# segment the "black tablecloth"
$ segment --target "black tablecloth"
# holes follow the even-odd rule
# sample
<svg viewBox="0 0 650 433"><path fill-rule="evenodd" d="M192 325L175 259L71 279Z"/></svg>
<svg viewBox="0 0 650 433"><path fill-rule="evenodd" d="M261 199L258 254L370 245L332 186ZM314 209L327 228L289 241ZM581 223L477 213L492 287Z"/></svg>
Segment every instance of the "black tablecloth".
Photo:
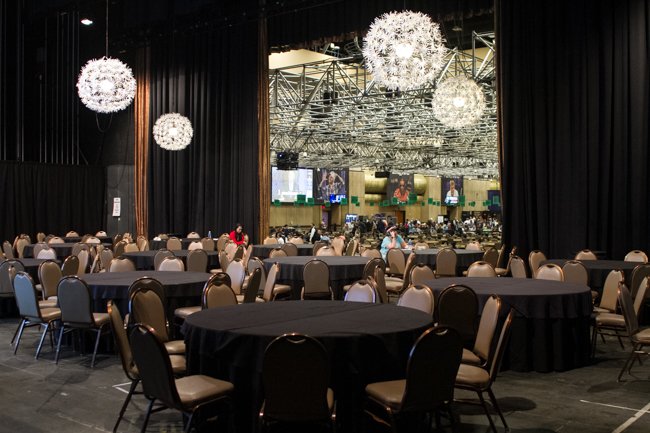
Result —
<svg viewBox="0 0 650 433"><path fill-rule="evenodd" d="M143 251L123 253L122 256L129 259L134 262L137 270L154 270L154 257L159 252L155 249L150 251ZM219 268L219 262L218 253L215 251L205 251L208 255L208 269L212 269ZM181 258L187 267L187 257L190 251L186 250L178 250L176 251L172 251L176 257Z"/></svg>
<svg viewBox="0 0 650 433"><path fill-rule="evenodd" d="M261 376L264 349L274 338L285 333L298 332L317 338L327 349L330 362L330 385L335 393L339 421L343 431L354 430L361 416L365 385L371 382L403 377L409 351L416 338L432 323L431 316L419 311L389 304L373 304L332 301L293 301L245 304L201 311L188 317L182 329L185 336L188 373L209 375L233 382L235 387L235 413L238 432L253 431L262 399Z"/></svg>
<svg viewBox="0 0 650 433"><path fill-rule="evenodd" d="M257 257L263 259L268 258L270 253L274 249L282 246L279 244L269 244L265 245L253 245L252 256ZM295 246L297 247L299 256L309 256L313 254L313 249L314 245L310 244L300 244Z"/></svg>
<svg viewBox="0 0 650 433"><path fill-rule="evenodd" d="M157 250L162 248L166 248L167 240L150 240L150 248L153 250ZM183 238L181 239L182 249L186 250L192 242L197 241L201 242L201 239L187 238Z"/></svg>
<svg viewBox="0 0 650 433"><path fill-rule="evenodd" d="M590 362L590 318L592 309L590 287L575 284L544 280L505 278L467 278L458 277L436 279L423 282L437 293L451 284L464 284L474 289L478 296L481 312L485 302L492 293L498 295L504 302L502 311L505 315L511 306L515 310L511 338L504 360L504 366L517 371L562 371L586 365Z"/></svg>
<svg viewBox="0 0 650 433"><path fill-rule="evenodd" d="M458 270L467 269L472 263L483 259L483 252L463 249L455 249L457 256L457 266ZM439 249L422 249L418 250L412 250L416 253L415 264L423 264L435 269L436 257ZM411 250L403 250L407 258Z"/></svg>
<svg viewBox="0 0 650 433"><path fill-rule="evenodd" d="M40 281L38 277L38 268L40 264L47 260L45 259L26 258L18 259L23 265L27 273L31 276L35 283L39 283ZM60 260L53 260L60 264Z"/></svg>
<svg viewBox="0 0 650 433"><path fill-rule="evenodd" d="M63 259L71 255L73 247L77 243L63 243L61 244L51 244L48 246L55 251L57 258ZM24 257L29 258L34 258L33 252L35 244L29 244L24 247L23 253Z"/></svg>
<svg viewBox="0 0 650 433"><path fill-rule="evenodd" d="M609 273L613 270L621 269L624 273L626 283L629 288L631 281L631 275L634 268L640 264L639 262L631 262L619 260L583 260L579 261L586 267L589 275L589 286L595 290L603 289L602 288ZM541 264L556 264L562 266L569 260L557 259L543 261Z"/></svg>
<svg viewBox="0 0 650 433"><path fill-rule="evenodd" d="M294 256L290 257L284 257L268 258L263 261L268 272L274 263L280 263L280 272L276 279L279 283L292 285L292 299L300 299L300 294L303 284L303 269L305 264L312 259L317 258L325 262L329 266L330 276L330 284L335 295L336 299L341 299L343 294L343 286L349 284L362 278L365 265L370 259L366 257L356 256Z"/></svg>
<svg viewBox="0 0 650 433"><path fill-rule="evenodd" d="M80 236L67 236L61 238L67 243L77 243L81 241L82 237ZM95 236L98 240L99 238L100 243L107 245L112 245L113 241L114 240L110 237L106 236Z"/></svg>

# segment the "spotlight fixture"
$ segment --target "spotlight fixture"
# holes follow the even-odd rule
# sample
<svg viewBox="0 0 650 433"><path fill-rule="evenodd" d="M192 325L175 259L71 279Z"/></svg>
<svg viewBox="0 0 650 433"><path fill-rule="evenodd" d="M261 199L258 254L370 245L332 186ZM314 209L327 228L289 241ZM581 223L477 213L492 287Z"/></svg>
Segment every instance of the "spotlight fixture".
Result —
<svg viewBox="0 0 650 433"><path fill-rule="evenodd" d="M89 26L93 24L94 22L93 20L87 17L85 17L80 20L80 23L86 26Z"/></svg>

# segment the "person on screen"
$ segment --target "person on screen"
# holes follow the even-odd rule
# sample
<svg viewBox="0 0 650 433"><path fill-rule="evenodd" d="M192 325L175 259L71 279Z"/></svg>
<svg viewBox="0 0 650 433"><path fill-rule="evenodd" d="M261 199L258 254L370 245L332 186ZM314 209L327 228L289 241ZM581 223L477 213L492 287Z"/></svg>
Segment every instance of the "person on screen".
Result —
<svg viewBox="0 0 650 433"><path fill-rule="evenodd" d="M380 249L383 259L386 260L387 253L389 249L394 248L406 248L407 244L397 232L397 227L393 225L386 230L386 235L383 240Z"/></svg>
<svg viewBox="0 0 650 433"><path fill-rule="evenodd" d="M235 230L231 231L229 235L230 239L237 245L246 245L245 233L243 232L243 228L242 224L238 223L237 222Z"/></svg>
<svg viewBox="0 0 650 433"><path fill-rule="evenodd" d="M455 187L455 182L453 179L449 181L449 188L450 188L446 195L445 202L445 203L450 204L454 204L458 203L458 199L457 199L459 195L458 192Z"/></svg>
<svg viewBox="0 0 650 433"><path fill-rule="evenodd" d="M407 202L409 197L410 190L405 179L404 178L400 178L398 183L398 187L396 188L394 192L393 197L397 197L400 202Z"/></svg>
<svg viewBox="0 0 650 433"><path fill-rule="evenodd" d="M345 180L334 171L327 172L324 168L322 171L322 179L319 185L319 189L321 193L321 199L325 200L329 199L330 195L336 195L345 194Z"/></svg>

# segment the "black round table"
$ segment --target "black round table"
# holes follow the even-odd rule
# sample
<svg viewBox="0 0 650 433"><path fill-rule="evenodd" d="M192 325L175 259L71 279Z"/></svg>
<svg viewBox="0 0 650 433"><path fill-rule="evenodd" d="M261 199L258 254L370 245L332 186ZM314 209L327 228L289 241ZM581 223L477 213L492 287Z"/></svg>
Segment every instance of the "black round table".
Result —
<svg viewBox="0 0 650 433"><path fill-rule="evenodd" d="M154 270L154 258L158 251L156 250L152 250L148 251L125 252L121 256L130 259L134 263L137 270ZM208 256L208 269L212 269L219 268L219 262L218 253L215 251L205 251ZM187 265L187 257L190 251L186 250L177 250L172 252L176 257L181 258L186 267Z"/></svg>
<svg viewBox="0 0 650 433"><path fill-rule="evenodd" d="M504 366L516 371L535 371L542 372L567 370L587 365L590 361L590 324L592 308L590 288L584 285L545 280L506 278L474 278L457 277L453 278L443 278L425 281L424 284L432 288L436 294L452 284L463 284L472 288L477 294L479 301L479 313L490 295L497 294L503 301L502 314L506 314L511 306L515 311L510 342L504 358Z"/></svg>
<svg viewBox="0 0 650 433"><path fill-rule="evenodd" d="M75 243L58 243L53 244L49 244L49 247L55 251L57 259L63 259L71 255L73 247L77 244ZM23 253L24 257L29 258L34 258L33 252L35 244L29 244L24 247Z"/></svg>
<svg viewBox="0 0 650 433"><path fill-rule="evenodd" d="M461 249L455 249L457 256L457 267L459 270L468 268L472 263L483 259L484 252L480 251ZM413 250L416 255L414 260L416 264L423 264L435 269L436 260L439 249L420 249L418 250ZM405 253L407 258L411 250L403 250Z"/></svg>
<svg viewBox="0 0 650 433"><path fill-rule="evenodd" d="M262 361L265 349L273 339L286 333L297 332L317 338L327 349L330 362L330 386L334 391L337 402L337 413L342 431L351 431L361 419L365 387L369 382L403 378L408 354L416 338L432 324L432 317L420 311L390 304L374 304L334 301L287 301L279 302L244 304L200 311L188 317L181 329L185 336L188 374L204 374L230 381L235 385L234 399L235 417L238 432L255 431L256 416L264 396L261 384Z"/></svg>
<svg viewBox="0 0 650 433"><path fill-rule="evenodd" d="M632 272L636 266L640 265L642 263L620 260L579 260L586 268L589 275L589 286L595 290L603 289L602 288L609 273L613 270L623 270L626 283L629 287L631 283L631 278ZM542 261L541 265L548 264L554 264L562 266L569 260L559 259L554 259L550 260Z"/></svg>
<svg viewBox="0 0 650 433"><path fill-rule="evenodd" d="M162 248L166 248L167 240L150 240L150 248L153 250L157 250ZM200 243L201 239L199 238L182 238L180 239L181 241L182 249L186 250L192 242L199 241Z"/></svg>
<svg viewBox="0 0 650 433"><path fill-rule="evenodd" d="M292 285L292 299L300 299L300 294L303 284L303 269L305 264L310 260L315 258L323 261L329 266L330 276L330 285L334 293L336 299L342 299L344 285L349 284L362 278L364 268L369 259L368 257L354 256L293 256L289 257L282 257L268 258L263 261L268 272L274 263L280 263L280 271L276 279L279 283Z"/></svg>
<svg viewBox="0 0 650 433"><path fill-rule="evenodd" d="M256 245L253 245L252 256L262 259L268 258L272 250L281 247L281 244L260 244ZM299 256L309 256L313 254L313 249L314 245L310 244L299 244L295 246L297 247Z"/></svg>

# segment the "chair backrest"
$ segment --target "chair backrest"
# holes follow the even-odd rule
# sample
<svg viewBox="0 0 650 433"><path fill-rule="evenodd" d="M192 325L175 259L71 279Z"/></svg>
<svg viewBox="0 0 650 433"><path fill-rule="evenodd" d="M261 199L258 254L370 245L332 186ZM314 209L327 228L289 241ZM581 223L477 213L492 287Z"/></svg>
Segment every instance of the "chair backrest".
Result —
<svg viewBox="0 0 650 433"><path fill-rule="evenodd" d="M266 245L276 244L278 243L276 238L274 237L268 236L270 237L266 237L263 241L263 244Z"/></svg>
<svg viewBox="0 0 650 433"><path fill-rule="evenodd" d="M139 251L145 251L149 250L149 243L146 237L142 236L138 236L136 241L136 245Z"/></svg>
<svg viewBox="0 0 650 433"><path fill-rule="evenodd" d="M201 239L202 248L207 251L214 251L215 249L215 243L214 239L206 237Z"/></svg>
<svg viewBox="0 0 650 433"><path fill-rule="evenodd" d="M166 249L160 249L154 256L154 270L158 270L161 264L165 258L171 257L171 258L175 257L175 256L173 252Z"/></svg>
<svg viewBox="0 0 650 433"><path fill-rule="evenodd" d="M435 303L432 290L425 285L419 284L411 284L406 290L402 292L398 300L397 305L400 306L412 308L420 310L428 314L433 315Z"/></svg>
<svg viewBox="0 0 650 433"><path fill-rule="evenodd" d="M228 241L224 247L224 250L227 254L229 259L232 260L235 258L235 253L237 252L238 248L237 244L231 241Z"/></svg>
<svg viewBox="0 0 650 433"><path fill-rule="evenodd" d="M105 231L101 230L97 232L96 232L95 236L101 236L106 237L107 235L107 233Z"/></svg>
<svg viewBox="0 0 650 433"><path fill-rule="evenodd" d="M564 277L562 269L559 265L553 264L544 264L538 268L535 277L537 279L559 281L564 281Z"/></svg>
<svg viewBox="0 0 650 433"><path fill-rule="evenodd" d="M639 264L633 269L631 277L630 290L633 299L636 299L637 293L639 289L641 283L644 278L650 276L650 264Z"/></svg>
<svg viewBox="0 0 650 433"><path fill-rule="evenodd" d="M317 259L311 259L304 266L303 271L304 291L303 296L309 294L324 294L330 292L330 282L329 278L330 274L329 267L324 261Z"/></svg>
<svg viewBox="0 0 650 433"><path fill-rule="evenodd" d="M200 239L201 237L197 232L193 231L189 233L188 233L186 237L189 239Z"/></svg>
<svg viewBox="0 0 650 433"><path fill-rule="evenodd" d="M477 241L472 241L467 244L465 249L467 250L476 251L482 251L482 248L479 242Z"/></svg>
<svg viewBox="0 0 650 433"><path fill-rule="evenodd" d="M187 250L191 251L199 249L203 249L203 243L200 241L192 241L188 246Z"/></svg>
<svg viewBox="0 0 650 433"><path fill-rule="evenodd" d="M538 269L541 263L547 259L544 253L539 250L532 250L529 255L529 264L531 271L531 278L535 278Z"/></svg>
<svg viewBox="0 0 650 433"><path fill-rule="evenodd" d="M48 244L44 242L40 242L33 245L32 254L34 258L38 258L41 251L42 251L49 248Z"/></svg>
<svg viewBox="0 0 650 433"><path fill-rule="evenodd" d="M379 250L372 248L366 248L361 254L361 256L365 257L376 258L382 258L381 253Z"/></svg>
<svg viewBox="0 0 650 433"><path fill-rule="evenodd" d="M564 281L579 284L588 285L588 280L589 276L586 268L580 261L571 260L564 263L562 267L562 271L564 275Z"/></svg>
<svg viewBox="0 0 650 433"><path fill-rule="evenodd" d="M207 272L208 254L202 249L197 249L189 251L187 258L187 272Z"/></svg>
<svg viewBox="0 0 650 433"><path fill-rule="evenodd" d="M273 300L273 291L275 284L276 279L278 274L280 270L280 263L274 263L269 270L266 276L266 280L264 285L263 298L267 303Z"/></svg>
<svg viewBox="0 0 650 433"><path fill-rule="evenodd" d="M174 257L167 257L163 259L163 260L158 269L158 271L172 271L181 272L185 271L185 266L183 262L180 258Z"/></svg>
<svg viewBox="0 0 650 433"><path fill-rule="evenodd" d="M245 291L244 296L243 303L252 303L256 302L257 295L260 288L261 287L263 271L257 267L249 277L248 284Z"/></svg>
<svg viewBox="0 0 650 433"><path fill-rule="evenodd" d="M66 242L59 236L53 236L55 237L50 238L48 242L48 244L62 244Z"/></svg>
<svg viewBox="0 0 650 433"><path fill-rule="evenodd" d="M374 271L377 266L382 266L385 270L385 263L381 257L379 258L374 258L369 260L364 267L363 273L362 275L362 279L366 279L374 276Z"/></svg>
<svg viewBox="0 0 650 433"><path fill-rule="evenodd" d="M302 237L296 236L292 236L288 241L288 243L299 245L304 244L304 241Z"/></svg>
<svg viewBox="0 0 650 433"><path fill-rule="evenodd" d="M229 275L223 272L218 272L209 279L203 289L202 304L202 309L213 308L221 306L233 305L237 305L237 300L235 292L231 289L231 281Z"/></svg>
<svg viewBox="0 0 650 433"><path fill-rule="evenodd" d="M35 257L39 259L52 260L56 259L56 253L54 249L47 247L38 252L39 253Z"/></svg>
<svg viewBox="0 0 650 433"><path fill-rule="evenodd" d="M167 249L171 251L175 251L180 250L182 249L182 245L181 240L175 237L171 237L167 240L166 247Z"/></svg>
<svg viewBox="0 0 650 433"><path fill-rule="evenodd" d="M13 284L13 279L17 273L25 270L24 266L21 261L11 259L0 262L0 295L9 296L13 295L14 291Z"/></svg>
<svg viewBox="0 0 650 433"><path fill-rule="evenodd" d="M64 323L76 326L85 326L89 327L94 325L93 306L93 300L89 288L85 282L76 276L69 276L61 279L58 285L57 292L58 305L61 311L61 319Z"/></svg>
<svg viewBox="0 0 650 433"><path fill-rule="evenodd" d="M240 260L233 260L228 266L226 273L230 276L231 282L231 287L236 294L241 294L242 287L245 279L246 271L243 264Z"/></svg>
<svg viewBox="0 0 650 433"><path fill-rule="evenodd" d="M484 253L483 257L483 261L489 263L492 267L493 269L496 268L499 260L499 251L493 247L489 247Z"/></svg>
<svg viewBox="0 0 650 433"><path fill-rule="evenodd" d="M574 260L596 260L598 259L595 253L588 249L584 249L575 254Z"/></svg>
<svg viewBox="0 0 650 433"><path fill-rule="evenodd" d="M369 284L367 280L361 280L352 284L348 291L346 293L344 299L345 301L356 302L375 303L376 301L377 295L373 286Z"/></svg>
<svg viewBox="0 0 650 433"><path fill-rule="evenodd" d="M505 256L505 252L506 248L505 244L502 244L498 251L498 256L497 263L495 267L495 268L500 267L502 268L503 266Z"/></svg>
<svg viewBox="0 0 650 433"><path fill-rule="evenodd" d="M358 241L355 239L351 239L348 243L348 244L345 250L345 255L350 256L354 256L356 253L358 246Z"/></svg>
<svg viewBox="0 0 650 433"><path fill-rule="evenodd" d="M130 344L134 361L138 369L139 376L142 382L144 394L151 398L159 400L169 407L179 409L183 408L175 383L171 361L158 332L153 328L139 323L130 333Z"/></svg>
<svg viewBox="0 0 650 433"><path fill-rule="evenodd" d="M71 251L71 255L78 255L80 251L84 250L89 251L90 248L88 244L79 242L79 243L74 244L72 249Z"/></svg>
<svg viewBox="0 0 650 433"><path fill-rule="evenodd" d="M316 256L317 254L318 256L318 251L323 247L328 245L326 242L322 241L316 241L314 244L312 251L312 255Z"/></svg>
<svg viewBox="0 0 650 433"><path fill-rule="evenodd" d="M406 265L406 261L405 256L402 250L397 248L393 248L388 250L386 257L387 265L389 273L395 275L403 275L405 270Z"/></svg>
<svg viewBox="0 0 650 433"><path fill-rule="evenodd" d="M612 312L616 312L617 294L617 289L620 283L624 283L624 273L620 270L611 270L609 273L604 283L599 307Z"/></svg>
<svg viewBox="0 0 650 433"><path fill-rule="evenodd" d="M103 248L99 254L101 267L102 269L107 270L110 268L110 265L113 258L113 253L110 249L106 248Z"/></svg>
<svg viewBox="0 0 650 433"><path fill-rule="evenodd" d="M334 250L335 251L337 256L341 256L343 255L343 251L345 247L345 240L340 237L336 236L331 241L331 246Z"/></svg>
<svg viewBox="0 0 650 433"><path fill-rule="evenodd" d="M456 276L457 258L457 254L453 249L449 248L443 248L438 251L436 258L436 276L441 277L451 277Z"/></svg>
<svg viewBox="0 0 650 433"><path fill-rule="evenodd" d="M468 269L467 273L467 277L497 277L496 273L494 269L490 263L483 261L478 261L471 264Z"/></svg>
<svg viewBox="0 0 650 433"><path fill-rule="evenodd" d="M122 316L116 304L114 304L112 300L108 300L107 307L111 329L120 358L123 370L127 377L132 380L138 379L138 373L133 358Z"/></svg>
<svg viewBox="0 0 650 433"><path fill-rule="evenodd" d="M459 334L451 327L437 326L426 331L417 339L410 353L406 373L406 384L399 412L431 412L442 404L447 403L453 400L454 387L462 356L462 340Z"/></svg>
<svg viewBox="0 0 650 433"><path fill-rule="evenodd" d="M375 291L377 292L378 299L380 303L388 303L389 301L385 280L385 266L376 266L373 275L372 279L370 282L374 284Z"/></svg>
<svg viewBox="0 0 650 433"><path fill-rule="evenodd" d="M240 245L238 245L233 256L233 259L236 259L243 260L245 253L245 249L246 247L242 244Z"/></svg>
<svg viewBox="0 0 650 433"><path fill-rule="evenodd" d="M39 265L38 271L38 275L42 288L43 298L46 299L53 296L57 296L57 287L63 276L61 269L55 261L50 260L46 260Z"/></svg>
<svg viewBox="0 0 650 433"><path fill-rule="evenodd" d="M28 239L23 237L20 237L15 243L15 249L18 255L18 258L23 258L24 256L24 247L30 243Z"/></svg>
<svg viewBox="0 0 650 433"><path fill-rule="evenodd" d="M218 253L219 257L219 262L221 270L225 272L227 269L231 261L226 252L222 250Z"/></svg>
<svg viewBox="0 0 650 433"><path fill-rule="evenodd" d="M46 236L44 232L38 232L36 236L36 237L37 242L44 242L44 240Z"/></svg>
<svg viewBox="0 0 650 433"><path fill-rule="evenodd" d="M165 301L164 288L158 280L147 277L143 277L134 281L128 289L129 303L129 320L131 324L142 323L155 329L164 342L169 341L168 332L168 325L165 310Z"/></svg>
<svg viewBox="0 0 650 433"><path fill-rule="evenodd" d="M331 247L326 245L323 245L316 250L315 256L335 256L337 255L335 250Z"/></svg>
<svg viewBox="0 0 650 433"><path fill-rule="evenodd" d="M262 380L264 392L264 413L267 417L280 421L311 421L328 419L330 415L327 399L327 391L329 380L329 364L327 352L321 343L309 336L297 334L285 334L272 341L267 347L264 354L262 370Z"/></svg>
<svg viewBox="0 0 650 433"><path fill-rule="evenodd" d="M13 259L15 258L13 250L13 248L10 242L4 240L3 245L3 250L6 259Z"/></svg>
<svg viewBox="0 0 650 433"><path fill-rule="evenodd" d="M508 339L510 334L510 330L514 314L514 309L511 308L502 326L497 343L496 347L488 361L488 370L490 379L490 383L494 382L500 368L507 344Z"/></svg>
<svg viewBox="0 0 650 433"><path fill-rule="evenodd" d="M261 283L261 287L265 287L267 278L267 272L264 264L259 258L255 257L251 257L246 264L246 270L248 275L251 275L254 270L258 268L262 269Z"/></svg>
<svg viewBox="0 0 650 433"><path fill-rule="evenodd" d="M629 335L631 336L639 332L638 316L635 313L632 299L628 289L624 284L620 284L617 289L617 293L618 301L621 306L621 310L624 317L625 325Z"/></svg>
<svg viewBox="0 0 650 433"><path fill-rule="evenodd" d="M438 325L449 326L458 331L466 345L472 347L474 343L477 328L478 308L478 299L474 290L467 286L463 285L453 285L444 289L439 295L437 304L438 318Z"/></svg>
<svg viewBox="0 0 650 433"><path fill-rule="evenodd" d="M512 278L527 278L527 274L524 260L518 256L512 255L510 259L510 270Z"/></svg>
<svg viewBox="0 0 650 433"><path fill-rule="evenodd" d="M435 275L432 269L428 266L421 263L416 265L411 268L410 276L410 281L411 285L422 284L427 281L435 279Z"/></svg>
<svg viewBox="0 0 650 433"><path fill-rule="evenodd" d="M491 295L486 302L482 311L475 342L473 352L485 362L489 359L493 339L496 333L502 301L497 295Z"/></svg>
<svg viewBox="0 0 650 433"><path fill-rule="evenodd" d="M227 243L231 241L228 234L224 233L217 239L216 246L216 250L220 252L221 251L223 251Z"/></svg>
<svg viewBox="0 0 650 433"><path fill-rule="evenodd" d="M414 250L421 250L428 249L429 247L429 245L425 242L423 242L419 241L421 242L416 242L416 244L414 246Z"/></svg>
<svg viewBox="0 0 650 433"><path fill-rule="evenodd" d="M73 230L72 230L68 232L67 232L65 236L68 237L79 237L79 233Z"/></svg>
<svg viewBox="0 0 650 433"><path fill-rule="evenodd" d="M648 257L645 252L644 252L640 250L633 250L626 254L624 261L630 261L635 262L648 263Z"/></svg>
<svg viewBox="0 0 650 433"><path fill-rule="evenodd" d="M641 282L637 291L636 295L638 295L634 298L634 310L638 319L641 314L641 309L643 306L646 299L646 295L650 293L650 277L645 277Z"/></svg>
<svg viewBox="0 0 650 433"><path fill-rule="evenodd" d="M126 258L114 258L111 262L109 269L109 272L131 272L136 270L134 263L130 259Z"/></svg>
<svg viewBox="0 0 650 433"><path fill-rule="evenodd" d="M89 255L89 250L82 250L77 254L78 260L79 258L78 275L80 275L85 274L88 265Z"/></svg>
<svg viewBox="0 0 650 433"><path fill-rule="evenodd" d="M80 260L78 256L71 255L67 257L64 261L62 265L61 270L63 276L67 276L76 275L79 271Z"/></svg>
<svg viewBox="0 0 650 433"><path fill-rule="evenodd" d="M14 277L13 284L16 302L19 310L20 316L41 322L41 312L38 303L36 290L32 278L25 271L18 271Z"/></svg>
<svg viewBox="0 0 650 433"><path fill-rule="evenodd" d="M127 243L124 247L124 252L136 252L140 251L136 243Z"/></svg>
<svg viewBox="0 0 650 433"><path fill-rule="evenodd" d="M279 247L271 250L269 254L269 258L286 257L287 257L287 252L283 249L280 247ZM283 246L285 245L287 244L283 244Z"/></svg>
<svg viewBox="0 0 650 433"><path fill-rule="evenodd" d="M296 244L292 243L284 243L280 248L285 252L287 256L298 256L298 249Z"/></svg>

